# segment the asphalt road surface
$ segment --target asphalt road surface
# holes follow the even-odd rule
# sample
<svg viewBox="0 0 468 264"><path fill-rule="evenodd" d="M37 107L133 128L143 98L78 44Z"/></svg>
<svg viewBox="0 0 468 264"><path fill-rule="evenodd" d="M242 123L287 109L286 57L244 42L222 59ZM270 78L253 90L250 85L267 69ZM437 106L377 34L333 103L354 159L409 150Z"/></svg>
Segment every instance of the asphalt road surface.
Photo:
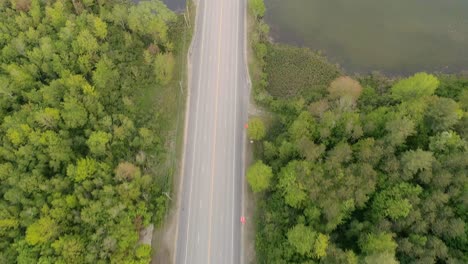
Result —
<svg viewBox="0 0 468 264"><path fill-rule="evenodd" d="M174 261L178 264L234 264L243 263L242 258L241 236L242 226L240 222L242 206L242 180L244 176L243 157L245 132L244 124L247 120L248 92L247 77L244 48L245 34L245 19L246 5L245 0L198 0L195 32L190 59L188 111L186 125L183 171L181 182L179 210Z"/></svg>

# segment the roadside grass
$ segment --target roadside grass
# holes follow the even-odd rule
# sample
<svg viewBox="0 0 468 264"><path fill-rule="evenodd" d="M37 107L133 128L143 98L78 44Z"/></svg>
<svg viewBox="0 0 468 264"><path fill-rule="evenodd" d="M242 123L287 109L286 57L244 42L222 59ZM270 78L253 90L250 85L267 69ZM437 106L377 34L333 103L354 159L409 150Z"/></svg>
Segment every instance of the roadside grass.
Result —
<svg viewBox="0 0 468 264"><path fill-rule="evenodd" d="M321 97L326 93L326 89L334 79L341 75L340 69L335 65L328 62L326 58L306 48L301 48L279 44L269 44L267 54L265 60L266 64L265 71L266 69L268 83L266 89L273 97L286 99L289 98L303 97L306 101L311 101Z"/></svg>
<svg viewBox="0 0 468 264"><path fill-rule="evenodd" d="M170 152L167 163L168 178L166 184L168 193L173 193L174 175L178 175L183 146L183 140L185 117L185 112L188 81L187 78L187 55L192 36L192 29L186 27L186 21L183 15L179 15L179 19L178 24L179 30L172 32L173 43L175 43L176 61L177 61L171 85L166 90L166 96L162 96L163 100L158 103L164 105L167 110L166 116L169 126L169 130L166 149ZM189 3L190 14L194 14L194 8L190 0ZM174 100L165 100L169 98ZM190 21L189 24L194 25Z"/></svg>
<svg viewBox="0 0 468 264"><path fill-rule="evenodd" d="M187 55L192 36L192 29L187 27L187 22L191 25L193 25L192 21L186 21L184 15L187 16L187 11L183 14L179 14L177 20L173 26L169 38L174 45L173 54L174 54L175 64L171 81L166 85L158 89L153 89L148 92L147 97L143 100L151 100L153 107L157 109L157 125L162 132L160 141L164 142L162 154L165 155L157 160L157 163L153 164L152 168L157 176L160 186L163 186L161 191L166 193L165 214L167 214L171 202L174 184L174 177L179 171L179 165L181 158L183 140L185 109L187 90ZM188 5L190 15L194 14L195 8L190 0Z"/></svg>
<svg viewBox="0 0 468 264"><path fill-rule="evenodd" d="M195 20L195 6L192 1L187 1L187 8L184 13L178 14L178 18L171 27L168 37L174 45L172 51L175 63L171 80L164 86L153 86L146 90L138 104L142 108L148 108L154 115L148 119L152 126L157 126L160 132L159 137L161 144L160 149L148 155L148 170L155 178L155 185L159 188L156 193L163 194L153 206L159 214L154 217L152 222L155 226L152 241L152 263L170 263L173 242L169 236L173 221L171 212L171 208L176 208L175 188L179 180L177 176L180 172L180 162L182 157L186 101L188 85L187 75L188 67L187 57L193 33L193 27Z"/></svg>
<svg viewBox="0 0 468 264"><path fill-rule="evenodd" d="M179 20L181 31L174 31L172 37L174 37L174 43L180 44L174 48L177 50L177 62L174 72L172 89L168 89L167 92L176 94L176 102L169 101L161 102L174 110L167 113L167 117L171 124L172 124L166 147L169 151L169 155L166 165L160 169L167 172L166 185L166 193L170 194L166 200L166 209L164 217L164 222L165 226L160 227L165 234L164 243L165 250L172 252L175 237L172 237L175 226L177 214L176 215L178 195L177 187L181 179L181 164L184 146L185 119L188 90L188 54L192 40L195 21L196 7L193 0L187 0L187 7L185 12L179 16ZM168 263L165 255L157 256L160 261L157 263ZM161 246L161 243L154 243L154 246ZM156 233L159 230L155 229Z"/></svg>

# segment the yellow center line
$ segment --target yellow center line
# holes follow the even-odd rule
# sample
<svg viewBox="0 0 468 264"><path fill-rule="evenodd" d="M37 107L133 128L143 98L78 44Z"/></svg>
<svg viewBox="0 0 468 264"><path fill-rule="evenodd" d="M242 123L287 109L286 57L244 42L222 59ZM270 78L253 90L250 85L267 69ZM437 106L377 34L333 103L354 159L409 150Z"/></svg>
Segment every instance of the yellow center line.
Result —
<svg viewBox="0 0 468 264"><path fill-rule="evenodd" d="M222 27L223 7L223 1L221 0L221 4L220 19L218 34L218 53L216 85L215 108L214 131L214 138L213 136L214 141L212 149L212 153L211 176L210 199L209 224L208 248L208 264L212 263L211 262L211 244L212 222L212 218L213 196L214 177L215 171L215 161L216 157L215 153L216 149L217 128L216 130L218 115L218 108L219 86L220 64L221 63L220 59L221 55L221 31Z"/></svg>

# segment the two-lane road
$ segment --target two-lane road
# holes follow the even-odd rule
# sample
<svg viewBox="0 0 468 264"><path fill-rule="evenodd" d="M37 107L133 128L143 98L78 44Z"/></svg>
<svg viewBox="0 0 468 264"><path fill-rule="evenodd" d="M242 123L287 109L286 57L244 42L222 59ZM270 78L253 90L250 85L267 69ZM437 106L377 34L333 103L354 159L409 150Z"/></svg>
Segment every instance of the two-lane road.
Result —
<svg viewBox="0 0 468 264"><path fill-rule="evenodd" d="M244 51L245 31L245 0L199 0L197 6L196 30L192 46L192 53L190 61L189 91L182 176L179 196L178 221L174 259L176 264L241 264L241 225L240 221L242 202L243 163L242 154L244 150L244 132L243 123L247 120L248 91Z"/></svg>

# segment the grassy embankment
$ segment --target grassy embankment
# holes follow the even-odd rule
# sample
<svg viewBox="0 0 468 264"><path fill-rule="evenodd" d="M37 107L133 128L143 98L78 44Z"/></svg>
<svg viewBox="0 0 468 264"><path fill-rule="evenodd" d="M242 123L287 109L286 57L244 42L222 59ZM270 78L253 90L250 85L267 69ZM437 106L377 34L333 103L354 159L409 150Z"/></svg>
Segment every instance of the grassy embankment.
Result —
<svg viewBox="0 0 468 264"><path fill-rule="evenodd" d="M163 161L155 164L154 171L162 175L161 180L164 187L164 191L167 195L164 201L165 211L159 216L160 222L158 222L153 234L153 263L160 261L170 261L170 254L172 242L168 235L171 231L172 224L167 221L174 221L170 208L176 208L176 204L177 188L179 180L177 176L180 175L180 163L182 158L186 103L188 84L188 65L187 56L192 38L195 19L196 7L192 1L187 1L187 7L184 13L178 14L178 18L171 31L169 37L174 44L175 64L172 80L162 91L157 94L148 94L145 100L149 100L153 107L157 108L162 110L160 114L163 121L158 124L164 132L166 154Z"/></svg>
<svg viewBox="0 0 468 264"><path fill-rule="evenodd" d="M159 157L152 166L153 173L162 177L159 177L161 186L167 194L172 199L174 176L178 173L183 141L185 106L185 101L187 93L187 55L191 40L193 19L188 20L190 15L194 14L194 8L192 2L188 1L188 11L178 15L176 22L172 26L168 36L173 44L174 64L173 75L170 82L166 85L158 89L149 90L143 96L140 102L143 108L150 107L154 108L158 119L157 125L162 132L160 140L166 144L162 147L166 150L163 157ZM169 208L170 200L167 200L165 205L166 209L158 218L163 220ZM163 221L157 222L162 225Z"/></svg>

